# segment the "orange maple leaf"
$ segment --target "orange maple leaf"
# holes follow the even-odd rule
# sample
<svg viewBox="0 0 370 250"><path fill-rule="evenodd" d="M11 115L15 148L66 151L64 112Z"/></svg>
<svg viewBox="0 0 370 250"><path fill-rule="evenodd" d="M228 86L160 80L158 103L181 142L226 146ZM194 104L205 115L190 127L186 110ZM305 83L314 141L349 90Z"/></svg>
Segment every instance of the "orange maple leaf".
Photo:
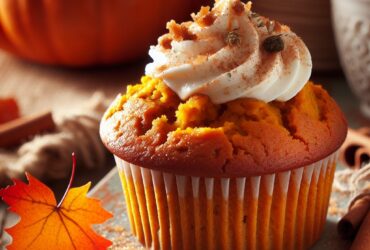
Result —
<svg viewBox="0 0 370 250"><path fill-rule="evenodd" d="M5 230L12 236L13 240L11 245L6 247L10 250L15 249L105 249L111 245L110 241L96 234L91 228L91 224L100 224L113 216L102 208L99 200L91 198L87 198L86 195L90 187L90 183L77 188L71 188L74 176L76 162L73 156L73 165L71 177L66 192L58 205L56 199L51 189L28 173L26 175L29 182L28 185L19 180L13 180L14 184L4 189L0 190L0 195L9 206L9 210L15 212L21 217L20 222L13 227Z"/></svg>

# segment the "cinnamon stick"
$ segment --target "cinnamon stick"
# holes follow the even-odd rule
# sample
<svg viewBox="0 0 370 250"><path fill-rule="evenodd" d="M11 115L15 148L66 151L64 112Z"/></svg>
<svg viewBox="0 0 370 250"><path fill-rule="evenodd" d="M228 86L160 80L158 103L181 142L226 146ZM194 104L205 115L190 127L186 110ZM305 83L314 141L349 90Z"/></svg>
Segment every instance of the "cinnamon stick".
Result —
<svg viewBox="0 0 370 250"><path fill-rule="evenodd" d="M53 120L51 112L45 112L29 116L25 116L0 125L0 147L7 147L14 146L34 135L47 131L51 131L55 129L55 124Z"/></svg>
<svg viewBox="0 0 370 250"><path fill-rule="evenodd" d="M19 108L17 102L14 98L0 98L0 124L2 124L18 118L20 117L20 113Z"/></svg>
<svg viewBox="0 0 370 250"><path fill-rule="evenodd" d="M370 160L370 127L364 127L356 130L350 129L348 130L348 134L346 139L340 150L340 157L341 161L345 163L349 167L355 169L359 169L362 165L364 163Z"/></svg>
<svg viewBox="0 0 370 250"><path fill-rule="evenodd" d="M358 199L356 199L350 207L348 212L338 223L338 232L340 236L344 239L353 239L370 208L370 195L363 195Z"/></svg>
<svg viewBox="0 0 370 250"><path fill-rule="evenodd" d="M353 243L350 249L351 250L366 250L370 249L370 210L368 210L367 214L364 220L361 225L361 226Z"/></svg>

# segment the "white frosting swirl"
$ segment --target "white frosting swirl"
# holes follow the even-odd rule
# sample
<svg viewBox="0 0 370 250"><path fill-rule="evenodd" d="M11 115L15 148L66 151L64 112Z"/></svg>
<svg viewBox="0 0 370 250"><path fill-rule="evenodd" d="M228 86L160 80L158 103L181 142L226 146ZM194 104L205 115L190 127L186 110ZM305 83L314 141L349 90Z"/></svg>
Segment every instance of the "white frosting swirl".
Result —
<svg viewBox="0 0 370 250"><path fill-rule="evenodd" d="M312 65L310 53L301 39L286 26L281 26L277 22L273 31L263 23L269 21L263 17L254 18L246 5L238 0L221 0L216 2L215 6L212 10L212 14L215 18L212 24L207 26L194 22L186 26L190 33L196 36L194 40L172 39L170 48L166 48L160 45L150 47L149 54L154 61L146 66L146 74L161 79L184 100L194 94L204 94L209 96L214 103L223 103L243 97L253 98L267 102L275 100L286 101L294 97L303 87L311 75ZM284 43L284 49L279 52L269 52L264 49L263 40L273 35L280 35ZM237 35L237 44L229 44L225 38L231 32ZM243 6L242 12L235 11L236 3Z"/></svg>

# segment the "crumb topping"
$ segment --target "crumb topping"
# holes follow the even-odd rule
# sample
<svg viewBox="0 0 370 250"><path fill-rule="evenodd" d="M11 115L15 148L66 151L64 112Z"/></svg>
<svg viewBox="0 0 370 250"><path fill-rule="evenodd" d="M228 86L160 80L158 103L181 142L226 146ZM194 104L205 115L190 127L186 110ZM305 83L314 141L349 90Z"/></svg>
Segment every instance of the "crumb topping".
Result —
<svg viewBox="0 0 370 250"><path fill-rule="evenodd" d="M166 34L162 36L158 39L158 43L165 49L170 49L172 48L171 43L173 40L172 36L170 34Z"/></svg>
<svg viewBox="0 0 370 250"><path fill-rule="evenodd" d="M322 101L319 94L321 87L309 83L300 91L298 95L288 102L280 102L276 101L268 103L254 99L246 98L239 99L223 104L213 104L209 98L205 95L194 95L185 101L181 101L176 94L170 89L159 79L154 79L145 75L140 84L128 86L126 94L117 99L110 109L106 112L105 119L107 119L114 113L123 109L127 104L127 100L131 100L140 99L145 102L156 108L155 112L148 115L144 127L150 127L152 123L159 120L169 124L173 131L178 130L201 128L222 128L230 139L235 133L242 134L249 134L243 129L245 124L251 122L261 122L277 126L291 133L293 132L290 125L293 121L290 115L293 111L301 113L307 116L311 119L319 121L322 119L321 111Z"/></svg>
<svg viewBox="0 0 370 250"><path fill-rule="evenodd" d="M177 41L190 40L196 40L196 35L190 32L189 29L191 22L187 22L179 24L178 24L173 20L171 20L171 21L167 23L167 29L169 30L169 34L173 39Z"/></svg>
<svg viewBox="0 0 370 250"><path fill-rule="evenodd" d="M221 104L214 104L207 95L196 94L185 100L181 100L161 79L144 76L139 84L128 86L126 94L118 97L106 112L101 124L101 135L104 143L115 154L131 163L180 174L191 174L203 176L223 176L258 175L305 166L323 158L334 152L343 141L347 130L345 119L333 100L321 87L310 82L293 98L286 102L273 101L268 103L253 98L241 98Z"/></svg>
<svg viewBox="0 0 370 250"><path fill-rule="evenodd" d="M214 22L216 18L216 16L210 11L210 7L208 6L206 7L201 7L200 11L196 14L193 13L191 16L192 16L193 21L197 23L200 27L204 27L211 26Z"/></svg>

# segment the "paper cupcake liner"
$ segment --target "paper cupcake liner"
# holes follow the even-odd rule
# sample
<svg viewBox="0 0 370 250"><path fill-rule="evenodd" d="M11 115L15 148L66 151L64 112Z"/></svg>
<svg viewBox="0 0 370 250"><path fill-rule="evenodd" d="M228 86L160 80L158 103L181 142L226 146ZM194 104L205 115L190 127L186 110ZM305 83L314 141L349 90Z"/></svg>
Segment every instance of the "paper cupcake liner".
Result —
<svg viewBox="0 0 370 250"><path fill-rule="evenodd" d="M126 162L116 157L118 167L126 200L128 215L132 232L144 246L156 249L307 249L319 238L326 220L327 211L336 162L339 155L336 153L314 164L289 171L261 176L234 178L210 178L176 175L141 167Z"/></svg>

